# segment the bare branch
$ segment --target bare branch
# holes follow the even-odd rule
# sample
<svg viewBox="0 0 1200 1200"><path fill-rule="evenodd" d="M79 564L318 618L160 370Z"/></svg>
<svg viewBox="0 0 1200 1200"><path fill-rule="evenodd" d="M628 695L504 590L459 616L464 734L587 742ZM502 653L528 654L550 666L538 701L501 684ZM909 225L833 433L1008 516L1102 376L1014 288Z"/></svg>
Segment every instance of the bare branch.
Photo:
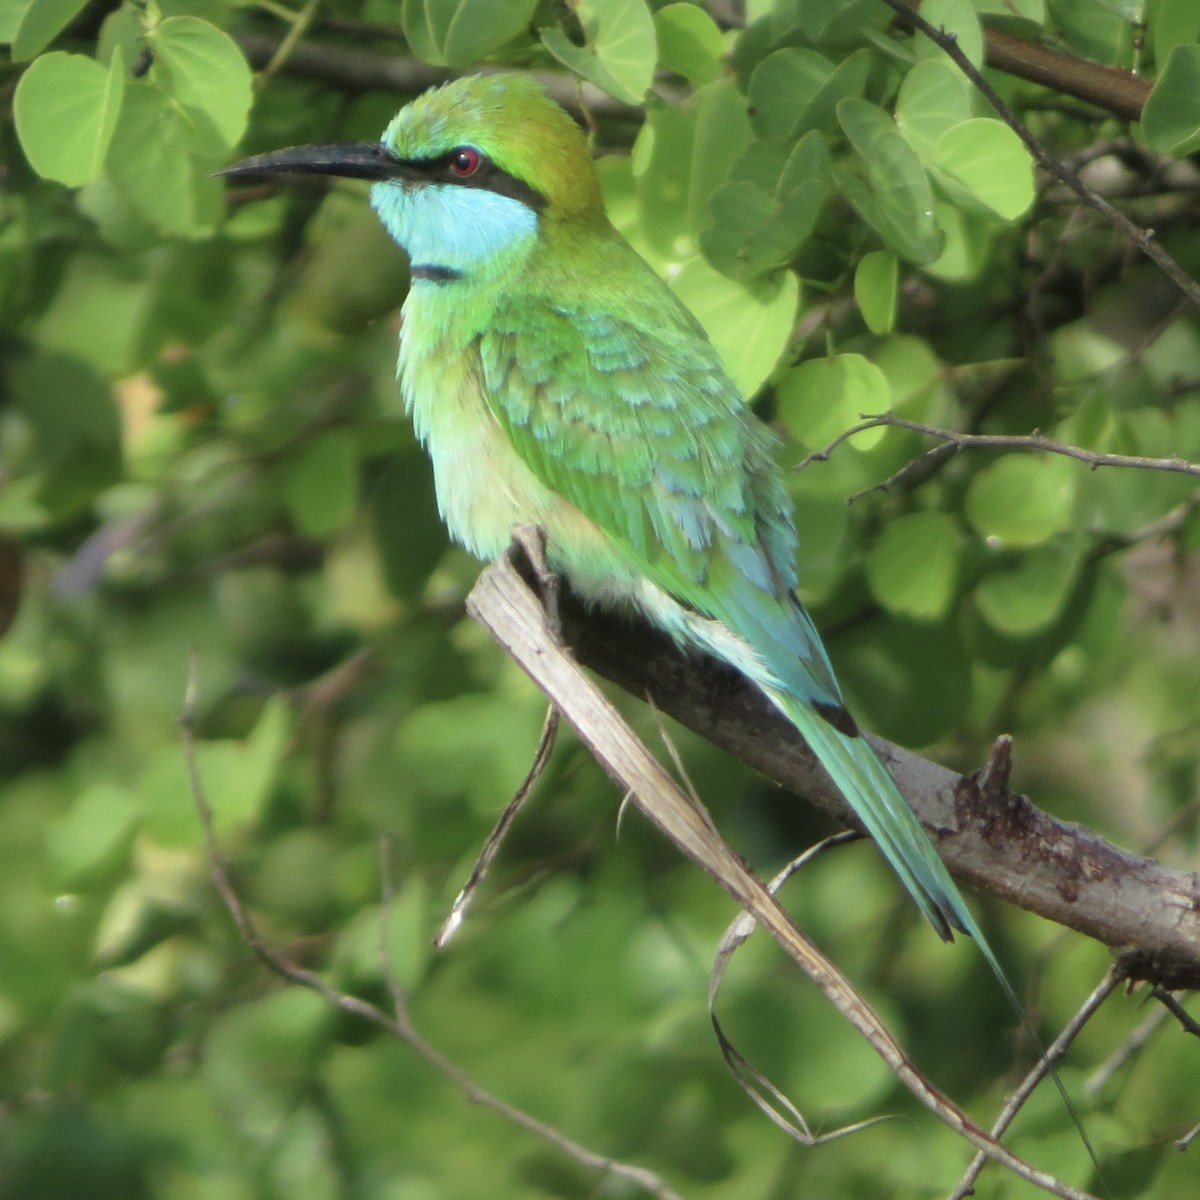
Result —
<svg viewBox="0 0 1200 1200"><path fill-rule="evenodd" d="M953 34L935 27L903 0L882 0L906 24L918 30L945 52L1022 141L1041 167L1063 183L1085 203L1099 213L1168 276L1193 305L1200 305L1200 286L1156 240L1152 231L1140 228L1123 213L1089 187L1046 149L962 51Z"/></svg>
<svg viewBox="0 0 1200 1200"><path fill-rule="evenodd" d="M929 832L952 873L962 881L1104 943L1118 953L1123 974L1181 989L1200 987L1200 874L1175 869L1117 847L1085 827L1052 818L1018 794L1000 810L987 803L975 782L892 743L871 739ZM729 667L708 658L684 655L665 636L642 622L588 609L566 594L562 604L565 638L579 660L636 696L649 696L660 709L849 827L861 828L841 795L795 729L754 686Z"/></svg>
<svg viewBox="0 0 1200 1200"><path fill-rule="evenodd" d="M409 98L458 74L444 67L433 67L414 57L381 54L360 48L324 42L302 40L291 46L287 58L277 66L280 74L316 80L344 92L386 91ZM607 118L623 118L640 123L644 116L643 109L619 102L590 84L583 84L582 95L589 111ZM241 33L236 40L252 66L261 70L272 62L283 43L282 39L254 33ZM529 72L544 84L550 96L569 109L578 112L580 97L576 77L565 72L536 72ZM477 69L482 73L497 69L482 66Z"/></svg>
<svg viewBox="0 0 1200 1200"><path fill-rule="evenodd" d="M551 704L547 711L538 745L530 768L517 790L504 809L484 843L465 884L457 896L433 941L434 946L440 950L444 949L464 921L465 914L519 811L524 805L549 762L556 739L559 725L559 712Z"/></svg>
<svg viewBox="0 0 1200 1200"><path fill-rule="evenodd" d="M875 1013L862 1001L844 975L805 938L762 883L723 840L706 812L680 789L554 636L545 614L508 553L485 569L468 599L468 610L520 665L572 725L594 757L655 826L689 858L709 873L780 945L864 1037L913 1095L951 1128L990 1157L1024 1179L1057 1196L1078 1200L1087 1195L1021 1160L991 1138L919 1072Z"/></svg>
<svg viewBox="0 0 1200 1200"><path fill-rule="evenodd" d="M1068 1023L1036 1062L1020 1085L1009 1098L991 1130L992 1137L1000 1138L1005 1133L1020 1110L1038 1085L1061 1059L1086 1024L1122 981L1122 971L1114 964ZM963 1200L974 1193L974 1186L987 1161L984 1155L978 1153L972 1161L959 1184L950 1195L949 1200Z"/></svg>
<svg viewBox="0 0 1200 1200"><path fill-rule="evenodd" d="M792 469L798 472L813 463L827 461L833 450L857 434L872 429L885 427L902 429L941 439L941 444L928 449L884 480L848 497L847 502L852 503L874 491L887 491L930 462L950 457L966 449L1022 449L1064 456L1085 463L1090 469L1109 468L1142 469L1200 477L1200 464L1175 456L1166 458L1100 452L1050 439L1037 431L1027 435L981 434L960 432L884 413L876 415L864 415L860 423L842 432L823 448L804 457Z"/></svg>
<svg viewBox="0 0 1200 1200"><path fill-rule="evenodd" d="M470 1103L487 1108L511 1123L544 1140L585 1168L624 1179L662 1200L683 1200L654 1172L590 1150L552 1127L484 1089L467 1073L419 1033L410 1018L404 993L392 971L385 946L382 952L382 968L395 1008L394 1016L360 998L334 988L320 976L289 959L263 938L232 884L228 868L215 833L212 810L198 768L194 727L197 686L197 660L192 654L183 709L179 721L185 764L193 800L203 826L212 880L246 945L269 970L291 983L313 990L335 1009L364 1020L403 1041L461 1091ZM380 931L385 931L391 887L386 868L383 872L384 905Z"/></svg>

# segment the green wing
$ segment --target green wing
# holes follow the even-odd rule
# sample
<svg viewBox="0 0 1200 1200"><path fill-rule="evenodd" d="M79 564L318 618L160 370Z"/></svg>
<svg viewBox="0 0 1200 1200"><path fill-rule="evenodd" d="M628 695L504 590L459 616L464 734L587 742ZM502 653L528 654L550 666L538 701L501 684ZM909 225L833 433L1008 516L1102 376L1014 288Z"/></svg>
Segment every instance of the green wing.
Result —
<svg viewBox="0 0 1200 1200"><path fill-rule="evenodd" d="M767 594L780 598L794 585L794 539L787 497L773 460L773 438L748 411L708 340L661 283L667 306L653 327L590 305L558 305L526 298L502 303L477 345L487 400L521 458L553 490L581 510L627 550L650 579L688 605L712 616L707 591L730 559Z"/></svg>

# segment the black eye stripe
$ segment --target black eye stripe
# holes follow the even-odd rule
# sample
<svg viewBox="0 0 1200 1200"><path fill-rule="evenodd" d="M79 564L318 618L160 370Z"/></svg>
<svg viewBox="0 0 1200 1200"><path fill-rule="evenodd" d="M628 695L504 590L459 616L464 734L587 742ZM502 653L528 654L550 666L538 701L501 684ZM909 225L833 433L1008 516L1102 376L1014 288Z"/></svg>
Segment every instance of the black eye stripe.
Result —
<svg viewBox="0 0 1200 1200"><path fill-rule="evenodd" d="M403 164L409 174L426 179L431 183L448 183L456 186L490 191L517 200L538 213L546 207L547 199L542 193L498 167L486 154L479 152L479 165L469 176L460 176L453 169L454 160L462 152L462 147L456 147L443 154L427 158L403 160Z"/></svg>

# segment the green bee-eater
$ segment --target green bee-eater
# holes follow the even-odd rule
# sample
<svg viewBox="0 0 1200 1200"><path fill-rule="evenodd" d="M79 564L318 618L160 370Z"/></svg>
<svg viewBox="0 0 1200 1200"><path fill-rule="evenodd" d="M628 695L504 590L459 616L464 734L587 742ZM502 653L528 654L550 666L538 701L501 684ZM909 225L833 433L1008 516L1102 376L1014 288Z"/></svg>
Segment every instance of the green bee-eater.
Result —
<svg viewBox="0 0 1200 1200"><path fill-rule="evenodd" d="M819 634L795 595L797 536L772 434L753 416L696 319L609 222L584 134L527 76L495 75L460 79L423 94L394 117L379 143L302 147L257 156L224 171L236 175L296 172L371 180L371 206L411 260L412 285L404 305L398 372L406 405L433 462L440 511L454 539L486 560L507 548L514 525L534 522L546 530L548 561L582 597L597 604L633 607L682 646L712 653L752 679L804 736L935 929L947 941L955 928L973 935L998 975L1001 970L930 840L847 710Z"/></svg>

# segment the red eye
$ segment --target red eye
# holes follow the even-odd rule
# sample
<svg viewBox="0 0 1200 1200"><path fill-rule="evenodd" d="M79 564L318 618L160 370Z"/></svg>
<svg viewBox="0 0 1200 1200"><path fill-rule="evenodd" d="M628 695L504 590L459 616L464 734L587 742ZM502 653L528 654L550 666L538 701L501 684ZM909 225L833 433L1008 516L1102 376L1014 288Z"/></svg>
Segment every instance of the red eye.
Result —
<svg viewBox="0 0 1200 1200"><path fill-rule="evenodd" d="M472 147L460 147L450 152L450 167L453 174L460 178L467 178L473 175L478 169L482 160L481 153Z"/></svg>

